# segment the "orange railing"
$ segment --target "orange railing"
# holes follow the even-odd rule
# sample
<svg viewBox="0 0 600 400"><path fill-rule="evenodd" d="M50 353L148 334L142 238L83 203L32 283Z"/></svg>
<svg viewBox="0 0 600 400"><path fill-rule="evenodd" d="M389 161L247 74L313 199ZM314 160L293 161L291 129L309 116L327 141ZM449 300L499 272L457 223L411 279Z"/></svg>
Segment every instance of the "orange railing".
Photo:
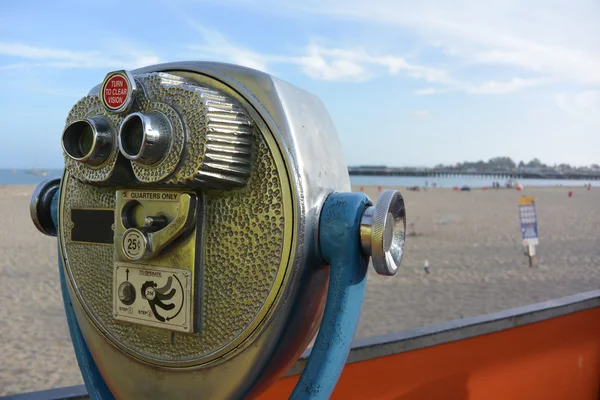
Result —
<svg viewBox="0 0 600 400"><path fill-rule="evenodd" d="M487 400L506 399L598 399L600 386L600 290L488 315L460 320L381 337L356 341L331 399L370 399L393 400L442 399L446 400L483 399ZM308 355L307 351L286 376L280 379L258 398L261 400L287 399L293 390ZM15 396L20 399L82 399L86 392L84 386L32 393Z"/></svg>
<svg viewBox="0 0 600 400"><path fill-rule="evenodd" d="M539 322L524 321L525 325L519 326L519 319L531 314L519 314L499 320L491 320L487 323L512 322L516 327L483 334L469 338L407 351L401 350L396 353L347 364L331 399L400 399L404 400L423 399L503 399L598 399L600 379L599 357L600 345L600 306L572 311L568 303L563 312L542 316ZM277 399L287 399L298 379L298 375L282 378L260 396L260 400ZM459 334L465 327L453 331Z"/></svg>

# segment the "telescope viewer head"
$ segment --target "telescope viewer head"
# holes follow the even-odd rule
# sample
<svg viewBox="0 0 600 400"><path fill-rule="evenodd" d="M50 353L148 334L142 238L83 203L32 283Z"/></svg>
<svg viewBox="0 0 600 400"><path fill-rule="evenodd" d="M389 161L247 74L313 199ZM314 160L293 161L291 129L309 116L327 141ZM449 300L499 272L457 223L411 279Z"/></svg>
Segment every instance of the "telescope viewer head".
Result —
<svg viewBox="0 0 600 400"><path fill-rule="evenodd" d="M31 214L39 230L58 236L65 281L76 320L94 361L111 391L117 398L156 398L167 392L171 398L188 398L201 393L208 398L236 398L256 394L290 367L315 335L325 306L330 270L318 244L321 212L331 193L351 192L348 172L332 120L318 98L288 83L259 71L227 64L200 62L184 62L151 66L133 71L114 71L74 105L68 115L61 140L66 164L62 180L43 190L32 201ZM377 273L395 275L402 257L405 223L404 204L398 192L383 192L380 203L366 206L356 229L357 242L363 257L372 256ZM47 210L50 198L58 192L58 226L53 226Z"/></svg>

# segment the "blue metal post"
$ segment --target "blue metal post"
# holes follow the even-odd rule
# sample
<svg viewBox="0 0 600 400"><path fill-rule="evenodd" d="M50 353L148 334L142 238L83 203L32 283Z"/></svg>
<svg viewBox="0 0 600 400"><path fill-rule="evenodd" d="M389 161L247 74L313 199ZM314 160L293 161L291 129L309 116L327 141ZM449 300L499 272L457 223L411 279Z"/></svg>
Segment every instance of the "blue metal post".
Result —
<svg viewBox="0 0 600 400"><path fill-rule="evenodd" d="M61 288L64 305L71 338L80 370L90 398L94 400L114 400L114 397L108 388L99 371L90 353L77 322L66 283L62 259L59 247L59 269ZM51 212L52 220L58 230L58 215L59 191L57 191L52 200L51 207Z"/></svg>
<svg viewBox="0 0 600 400"><path fill-rule="evenodd" d="M357 326L364 297L368 259L360 251L360 222L363 211L371 203L368 197L361 193L333 193L325 202L321 215L319 231L319 242L322 255L330 265L330 276L326 306L318 335L305 368L290 398L295 400L318 399L328 399L333 391L344 367Z"/></svg>

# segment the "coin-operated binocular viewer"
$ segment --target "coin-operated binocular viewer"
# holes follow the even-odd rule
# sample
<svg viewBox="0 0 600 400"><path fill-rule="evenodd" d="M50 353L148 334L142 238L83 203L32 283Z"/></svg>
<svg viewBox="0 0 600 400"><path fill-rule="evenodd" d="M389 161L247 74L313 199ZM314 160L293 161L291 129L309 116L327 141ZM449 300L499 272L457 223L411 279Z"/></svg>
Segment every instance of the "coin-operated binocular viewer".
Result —
<svg viewBox="0 0 600 400"><path fill-rule="evenodd" d="M326 109L316 97L262 72L225 64L199 62L166 64L130 71L114 71L70 110L61 139L66 161L63 178L38 186L30 203L34 223L44 233L58 236L62 291L73 343L84 380L92 399L220 399L253 398L293 365L319 329L313 352L291 398L328 398L341 374L357 324L363 299L369 256L378 274L394 275L400 264L404 242L405 216L403 200L398 191L384 191L374 207L366 194L351 193L348 173L335 130Z"/></svg>

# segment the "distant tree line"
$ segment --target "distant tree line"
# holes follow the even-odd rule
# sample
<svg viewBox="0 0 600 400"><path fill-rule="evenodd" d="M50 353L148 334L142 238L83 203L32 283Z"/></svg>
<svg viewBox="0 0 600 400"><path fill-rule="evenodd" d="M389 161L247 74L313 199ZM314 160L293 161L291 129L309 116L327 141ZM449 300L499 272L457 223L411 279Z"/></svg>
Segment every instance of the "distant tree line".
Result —
<svg viewBox="0 0 600 400"><path fill-rule="evenodd" d="M551 169L563 171L572 171L586 169L600 170L600 165L596 164L593 164L588 167L576 167L563 163L561 164L547 165L537 158L535 158L526 163L523 161L519 161L518 164L509 157L494 157L486 161L481 160L474 162L470 162L466 161L461 163L457 163L453 165L447 165L439 164L434 167L436 169L453 169L460 170L473 169L478 171L491 170L495 170L510 171L518 169Z"/></svg>

